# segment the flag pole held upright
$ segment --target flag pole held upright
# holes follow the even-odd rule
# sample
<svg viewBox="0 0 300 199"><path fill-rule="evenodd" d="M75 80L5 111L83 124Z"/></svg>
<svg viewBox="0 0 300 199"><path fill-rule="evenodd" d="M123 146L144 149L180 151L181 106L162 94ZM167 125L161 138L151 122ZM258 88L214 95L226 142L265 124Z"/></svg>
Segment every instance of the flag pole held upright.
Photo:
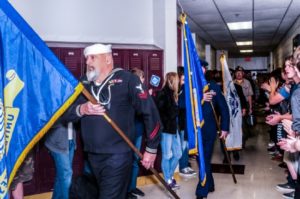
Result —
<svg viewBox="0 0 300 199"><path fill-rule="evenodd" d="M201 127L204 125L204 121L202 113L202 102L203 94L208 88L207 83L205 79L203 74L199 57L194 43L192 37L188 24L186 20L186 14L182 13L181 17L183 33L184 51L184 71L185 81L184 85L185 93L186 117L186 121L187 131L189 144L190 154L198 154L199 172L199 178L201 186L205 186L206 182L206 173L203 147Z"/></svg>
<svg viewBox="0 0 300 199"><path fill-rule="evenodd" d="M142 154L135 146L131 141L125 134L111 118L110 118L105 112L103 116L105 119L114 129L124 140L129 146L139 157L139 158L143 159L143 155ZM168 185L165 181L154 168L150 168L150 170L163 185L171 194L175 199L180 199L180 198ZM94 104L96 104L98 103L96 99L85 89L84 88L82 92L88 100Z"/></svg>

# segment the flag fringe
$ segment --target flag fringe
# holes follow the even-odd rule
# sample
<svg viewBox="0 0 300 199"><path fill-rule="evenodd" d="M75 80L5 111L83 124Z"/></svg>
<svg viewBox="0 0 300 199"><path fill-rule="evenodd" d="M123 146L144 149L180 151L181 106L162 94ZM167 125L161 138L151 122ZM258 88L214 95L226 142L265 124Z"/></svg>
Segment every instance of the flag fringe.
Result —
<svg viewBox="0 0 300 199"><path fill-rule="evenodd" d="M206 173L205 176L202 182L201 181L201 186L203 186L204 187L206 183Z"/></svg>
<svg viewBox="0 0 300 199"><path fill-rule="evenodd" d="M233 151L242 150L242 147L235 147L227 148L226 146L227 151Z"/></svg>
<svg viewBox="0 0 300 199"><path fill-rule="evenodd" d="M198 153L198 152L197 148L193 148L195 149L190 149L189 151L189 155L197 155Z"/></svg>

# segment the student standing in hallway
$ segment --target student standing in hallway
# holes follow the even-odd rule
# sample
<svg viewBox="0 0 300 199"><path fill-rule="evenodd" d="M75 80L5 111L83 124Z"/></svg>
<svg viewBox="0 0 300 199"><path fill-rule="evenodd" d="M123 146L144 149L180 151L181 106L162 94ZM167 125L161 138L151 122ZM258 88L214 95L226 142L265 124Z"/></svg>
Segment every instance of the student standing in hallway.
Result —
<svg viewBox="0 0 300 199"><path fill-rule="evenodd" d="M182 152L182 156L179 160L179 172L180 176L185 177L189 177L196 176L197 173L189 166L189 153L188 138L186 126L186 112L184 82L184 68L180 65L177 70L178 71L179 81L178 105L179 109L178 123L180 135L181 146Z"/></svg>
<svg viewBox="0 0 300 199"><path fill-rule="evenodd" d="M68 123L56 122L49 131L46 136L45 145L49 150L52 157L54 161L56 170L56 174L52 199L69 199L69 191L71 184L72 177L73 171L72 166L74 154L76 146L76 139L75 141L76 136L75 131L73 127L73 123L71 122Z"/></svg>
<svg viewBox="0 0 300 199"><path fill-rule="evenodd" d="M166 73L163 89L156 95L156 103L159 110L160 115L163 125L163 129L161 142L162 156L162 160L161 165L163 173L165 180L168 184L172 190L179 189L179 185L176 182L173 176L179 160L181 157L182 153L179 134L178 129L178 93L179 79L177 73L173 72Z"/></svg>
<svg viewBox="0 0 300 199"><path fill-rule="evenodd" d="M243 148L245 148L245 145L247 140L250 136L251 133L250 130L251 127L247 124L247 116L252 114L252 102L253 90L250 83L244 76L245 75L244 68L240 66L237 66L235 70L235 78L234 82L242 87L244 95L247 101L247 110L246 114L243 114L242 129L243 127Z"/></svg>

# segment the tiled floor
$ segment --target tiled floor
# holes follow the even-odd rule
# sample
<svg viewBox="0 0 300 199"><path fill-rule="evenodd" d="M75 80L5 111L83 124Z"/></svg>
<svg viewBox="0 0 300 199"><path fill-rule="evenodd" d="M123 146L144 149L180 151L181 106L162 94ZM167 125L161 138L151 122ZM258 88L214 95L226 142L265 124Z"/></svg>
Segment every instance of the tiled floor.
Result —
<svg viewBox="0 0 300 199"><path fill-rule="evenodd" d="M214 174L215 184L215 192L209 194L207 199L279 199L283 197L275 188L276 184L285 182L284 170L277 166L279 162L271 161L266 148L268 138L267 127L263 124L257 124L254 130L256 135L248 140L246 145L246 149L242 151L240 162L232 162L235 164L242 164L246 165L244 175L236 175L237 180L237 184L234 184L231 174L220 174L216 173ZM197 179L195 178L187 181L184 180L180 182L181 188L177 193L183 199L195 199L195 190L197 183ZM146 194L145 199L152 199L157 198L161 199L168 198L168 196L159 186L146 186L141 188ZM223 159L219 148L219 144L216 144L212 163L220 163Z"/></svg>
<svg viewBox="0 0 300 199"><path fill-rule="evenodd" d="M278 167L278 162L272 161L266 149L268 138L267 127L263 124L258 124L252 132L255 132L255 136L249 139L246 146L246 149L241 152L241 158L239 162L232 162L235 164L242 164L246 165L244 175L236 175L237 180L237 184L234 185L231 174L214 174L215 184L215 192L209 194L208 199L279 199L283 197L275 188L276 184L285 182L284 170ZM186 180L182 179L179 183L181 185L181 189L177 191L178 194L181 199L195 199L195 190L197 183L197 178ZM168 195L160 185L148 185L140 188L144 191L146 195L143 199L165 199L169 198ZM212 162L215 163L221 163L223 158L219 148L219 144L216 144L215 150ZM36 195L36 197L25 197L25 199L50 199L51 194L46 195ZM194 167L196 168L196 162L191 161Z"/></svg>

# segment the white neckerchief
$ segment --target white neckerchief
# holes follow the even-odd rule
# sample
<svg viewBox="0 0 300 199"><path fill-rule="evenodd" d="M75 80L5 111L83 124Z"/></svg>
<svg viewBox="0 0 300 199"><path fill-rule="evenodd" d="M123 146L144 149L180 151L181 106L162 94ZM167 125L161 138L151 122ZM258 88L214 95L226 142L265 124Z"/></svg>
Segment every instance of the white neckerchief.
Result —
<svg viewBox="0 0 300 199"><path fill-rule="evenodd" d="M100 101L100 94L105 85L107 84L110 79L114 76L115 72L122 70L124 69L117 68L111 71L111 72L108 76L103 83L98 84L95 82L93 82L97 85L101 85L97 93L98 94L95 94L93 85L91 89L93 95L101 105L108 105L110 103L111 97L111 92L110 87L113 85L109 85L108 88L108 100L106 101Z"/></svg>
<svg viewBox="0 0 300 199"><path fill-rule="evenodd" d="M111 85L108 86L108 95L109 93L108 100L106 101L100 101L100 94L103 88L112 77L113 77L114 73L112 74L107 78L106 79L101 85L97 93L98 94L95 94L93 85L91 90L93 95L101 105L106 105L110 103L111 97L110 87Z"/></svg>

